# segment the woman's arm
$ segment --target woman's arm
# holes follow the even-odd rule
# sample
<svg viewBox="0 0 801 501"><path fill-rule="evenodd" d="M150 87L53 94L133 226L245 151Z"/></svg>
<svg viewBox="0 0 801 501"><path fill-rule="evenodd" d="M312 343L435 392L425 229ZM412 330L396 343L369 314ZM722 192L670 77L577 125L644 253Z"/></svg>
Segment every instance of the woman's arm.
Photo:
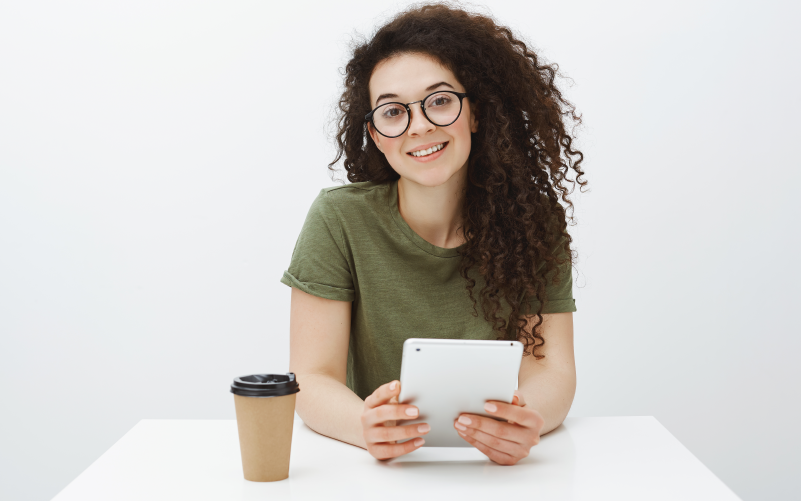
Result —
<svg viewBox="0 0 801 501"><path fill-rule="evenodd" d="M296 398L296 412L307 425L320 434L366 449L361 421L361 416L364 410L364 402L346 386L346 372L352 303L321 298L304 292L293 286L291 294L290 331L290 371L295 373L301 389Z"/></svg>
<svg viewBox="0 0 801 501"><path fill-rule="evenodd" d="M387 459L405 454L423 445L425 439L419 438L430 431L428 424L398 425L398 421L417 418L418 410L414 405L401 405L396 402L401 387L398 381L389 382L379 387L364 401L345 385L352 303L321 298L306 293L293 287L291 299L290 328L290 371L295 373L301 389L296 398L296 411L306 424L318 433L365 449L378 459ZM402 439L413 439L399 444L395 442Z"/></svg>
<svg viewBox="0 0 801 501"><path fill-rule="evenodd" d="M540 331L545 342L541 351L546 356L538 361L531 355L523 357L518 378L518 393L522 395L527 406L537 410L545 420L540 435L546 434L560 425L566 416L572 404L576 388L576 374L573 341L573 312L564 313L544 314ZM536 321L534 317L529 319L532 326Z"/></svg>

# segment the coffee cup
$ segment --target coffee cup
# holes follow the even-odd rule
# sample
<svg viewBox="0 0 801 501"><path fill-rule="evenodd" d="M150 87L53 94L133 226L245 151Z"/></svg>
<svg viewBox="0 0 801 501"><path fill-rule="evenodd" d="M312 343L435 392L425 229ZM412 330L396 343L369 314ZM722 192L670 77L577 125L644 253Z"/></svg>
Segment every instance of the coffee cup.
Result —
<svg viewBox="0 0 801 501"><path fill-rule="evenodd" d="M280 481L288 477L296 393L300 391L294 372L285 374L255 374L235 378L230 390L234 394L234 398L244 478L251 481L260 482Z"/></svg>

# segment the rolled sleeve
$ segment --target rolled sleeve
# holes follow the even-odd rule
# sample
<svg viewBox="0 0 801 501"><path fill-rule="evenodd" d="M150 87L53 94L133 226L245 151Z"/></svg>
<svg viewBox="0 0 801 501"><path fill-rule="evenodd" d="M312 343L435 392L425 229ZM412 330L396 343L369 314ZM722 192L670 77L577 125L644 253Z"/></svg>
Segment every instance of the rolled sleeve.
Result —
<svg viewBox="0 0 801 501"><path fill-rule="evenodd" d="M353 301L355 294L348 251L341 228L336 209L324 188L312 203L294 249L289 267L284 273L280 280L284 284L322 298L344 301Z"/></svg>
<svg viewBox="0 0 801 501"><path fill-rule="evenodd" d="M328 299L343 301L353 301L354 297L354 290L350 289L344 289L311 282L302 282L295 277L287 270L284 273L280 281L288 286L297 288L309 294Z"/></svg>

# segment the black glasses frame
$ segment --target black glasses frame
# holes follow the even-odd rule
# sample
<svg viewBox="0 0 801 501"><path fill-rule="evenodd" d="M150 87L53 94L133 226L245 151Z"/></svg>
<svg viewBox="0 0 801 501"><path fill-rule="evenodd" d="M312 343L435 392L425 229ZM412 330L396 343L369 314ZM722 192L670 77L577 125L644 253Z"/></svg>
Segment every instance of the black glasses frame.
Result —
<svg viewBox="0 0 801 501"><path fill-rule="evenodd" d="M454 123L459 117L463 108L462 100L466 97L468 97L468 94L454 91L440 90L431 93L421 100L404 104L399 102L389 102L381 104L365 115L365 120L372 124L374 129L383 136L389 138L394 138L403 135L409 128L411 121L411 110L409 105L417 103L421 103L421 109L426 119L435 126L442 127L448 126ZM450 93L456 95L459 99L460 108L459 112L454 120L447 124L438 124L429 118L426 112L424 102L430 97L435 94L440 94L443 93ZM407 124L403 131L399 134L394 136L389 136L381 132L375 125L373 118L374 113L380 108L391 104L397 104L403 106L407 112Z"/></svg>

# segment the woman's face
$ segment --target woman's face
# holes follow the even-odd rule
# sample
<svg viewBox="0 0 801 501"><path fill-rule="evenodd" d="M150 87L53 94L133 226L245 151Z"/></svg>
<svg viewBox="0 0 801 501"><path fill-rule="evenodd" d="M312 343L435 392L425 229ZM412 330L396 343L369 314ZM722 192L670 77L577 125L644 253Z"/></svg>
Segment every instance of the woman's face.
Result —
<svg viewBox="0 0 801 501"><path fill-rule="evenodd" d="M371 125L369 129L372 139L396 172L405 179L427 187L438 186L446 182L459 172L464 173L471 148L471 132L477 132L478 122L472 111L469 99L465 98L462 103L462 112L453 124L443 127L432 124L423 114L419 103L410 105L411 113L411 122L405 133L398 137L390 138L380 135ZM381 104L391 102L409 103L421 100L436 90L466 91L456 79L452 72L427 55L417 54L404 54L381 61L375 68L369 82L371 104L373 108ZM410 153L444 143L444 148L428 156L414 156Z"/></svg>

